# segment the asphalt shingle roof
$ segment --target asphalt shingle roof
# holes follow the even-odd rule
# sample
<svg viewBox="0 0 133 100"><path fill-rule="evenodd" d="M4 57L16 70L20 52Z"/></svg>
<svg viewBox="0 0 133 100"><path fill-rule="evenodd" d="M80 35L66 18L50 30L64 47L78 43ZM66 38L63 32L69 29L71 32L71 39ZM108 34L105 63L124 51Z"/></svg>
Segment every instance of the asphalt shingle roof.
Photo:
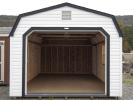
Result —
<svg viewBox="0 0 133 100"><path fill-rule="evenodd" d="M0 27L0 34L9 34L11 31L12 27Z"/></svg>

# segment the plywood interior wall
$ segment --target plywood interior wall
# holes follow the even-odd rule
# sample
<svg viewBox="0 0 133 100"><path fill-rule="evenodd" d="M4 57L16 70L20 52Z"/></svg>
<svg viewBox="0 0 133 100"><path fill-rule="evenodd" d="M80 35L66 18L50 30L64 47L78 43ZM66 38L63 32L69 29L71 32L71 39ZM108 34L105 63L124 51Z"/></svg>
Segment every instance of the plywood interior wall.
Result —
<svg viewBox="0 0 133 100"><path fill-rule="evenodd" d="M94 38L83 38L85 39L79 38L57 38L59 37L53 38L54 37L47 38L41 37L40 39L39 35L36 35L34 34L30 36L28 42L28 80L30 80L32 79L40 73L45 73L56 74L54 73L61 74L93 74L98 77L98 78L104 82L105 80L105 60L104 41L105 43L104 38L101 34L99 34Z"/></svg>
<svg viewBox="0 0 133 100"><path fill-rule="evenodd" d="M40 60L41 56L41 47L38 42L37 44L36 41L31 40L33 39L29 39L28 44L28 57L27 62L28 66L27 71L27 80L29 81L38 75L40 72L41 58ZM37 38L36 40L38 40Z"/></svg>
<svg viewBox="0 0 133 100"><path fill-rule="evenodd" d="M44 73L65 73L70 74L68 73L75 74L91 74L92 70L91 68L93 67L91 67L92 61L91 57L92 55L91 51L92 52L91 46L46 46L42 47L41 66L41 72Z"/></svg>
<svg viewBox="0 0 133 100"><path fill-rule="evenodd" d="M105 53L103 52L104 50L104 44L99 44L98 46L97 44L98 54L98 59L97 57L98 61L97 72L97 77L103 81L104 83L105 81L105 58L104 60L105 56Z"/></svg>
<svg viewBox="0 0 133 100"><path fill-rule="evenodd" d="M101 34L99 34L95 37L97 38L92 39L92 42L95 44L97 44L93 46L92 49L92 71L94 75L98 77L98 78L104 82L105 82L105 39L103 35Z"/></svg>
<svg viewBox="0 0 133 100"><path fill-rule="evenodd" d="M105 48L104 44L99 44L95 46L93 46L92 51L93 51L92 54L92 67L93 65L92 69L92 73L96 76L101 80L104 82L105 82L105 50L104 46Z"/></svg>
<svg viewBox="0 0 133 100"><path fill-rule="evenodd" d="M92 49L92 71L93 75L97 76L97 50L96 46L93 46Z"/></svg>

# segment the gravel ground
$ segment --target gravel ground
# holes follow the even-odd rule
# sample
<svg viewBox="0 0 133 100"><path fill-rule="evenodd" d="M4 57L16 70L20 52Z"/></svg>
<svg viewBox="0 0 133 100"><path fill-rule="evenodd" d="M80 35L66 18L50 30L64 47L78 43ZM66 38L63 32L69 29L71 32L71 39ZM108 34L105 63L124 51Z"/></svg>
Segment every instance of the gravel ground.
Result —
<svg viewBox="0 0 133 100"><path fill-rule="evenodd" d="M123 87L123 97L119 100L133 100L133 86L128 86L124 84Z"/></svg>
<svg viewBox="0 0 133 100"><path fill-rule="evenodd" d="M133 86L128 86L124 84L123 87L123 97L118 99L114 98L108 98L110 99L106 98L95 98L94 100L133 100ZM13 99L8 96L9 94L9 88L5 86L1 86L0 89L0 100L14 100L14 99ZM87 98L81 98L75 99L77 98L73 99L75 98L71 99L68 98L67 100L91 100L93 99ZM15 99L15 100L40 100L36 98L32 99L27 98L23 99L22 98L19 98ZM54 99L50 99L52 98L46 99L45 98L41 100L65 100L67 99L56 99L58 98Z"/></svg>
<svg viewBox="0 0 133 100"><path fill-rule="evenodd" d="M133 86L131 86L123 85L123 97L118 99L114 98L108 98L110 99L106 98L95 98L94 100L133 100ZM13 99L8 96L9 94L9 88L5 86L1 86L0 89L0 100L13 100ZM68 98L67 100L87 100L91 100L93 99L88 98L84 98L84 99L83 98L73 99L75 98L71 99ZM30 98L31 99L24 98L26 99L18 98L14 100L39 100L40 99L35 98L34 99ZM44 100L65 100L67 99L54 99L48 98L50 99L41 99Z"/></svg>

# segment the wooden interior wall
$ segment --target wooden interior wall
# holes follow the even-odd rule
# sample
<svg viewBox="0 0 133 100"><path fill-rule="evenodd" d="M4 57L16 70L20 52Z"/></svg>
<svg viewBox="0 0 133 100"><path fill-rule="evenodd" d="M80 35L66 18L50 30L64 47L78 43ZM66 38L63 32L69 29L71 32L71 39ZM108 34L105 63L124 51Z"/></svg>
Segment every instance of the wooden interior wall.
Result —
<svg viewBox="0 0 133 100"><path fill-rule="evenodd" d="M96 46L93 46L92 49L92 71L93 75L97 76L97 50Z"/></svg>
<svg viewBox="0 0 133 100"><path fill-rule="evenodd" d="M27 60L28 64L27 73L27 77L28 81L29 81L39 74L40 72L41 58L40 60L41 56L41 48L39 44L32 42L28 42L28 59Z"/></svg>
<svg viewBox="0 0 133 100"><path fill-rule="evenodd" d="M104 46L105 48L104 43L102 43L97 45L98 53L98 59L97 57L98 61L97 72L97 77L103 81L104 83L105 81L105 55L104 51L105 53Z"/></svg>
<svg viewBox="0 0 133 100"><path fill-rule="evenodd" d="M105 37L101 34L97 34L95 39L94 37L92 40L93 45L94 44L97 44L93 46L92 51L92 73L96 76L101 80L104 82L105 82Z"/></svg>
<svg viewBox="0 0 133 100"><path fill-rule="evenodd" d="M39 72L39 71L42 73L55 73L60 74L58 73L75 74L93 74L97 76L100 79L104 81L105 75L104 59L102 51L102 42L100 42L104 40L104 38L100 36L102 35L98 35L98 44L94 43L92 43L96 45L92 45L90 40L92 39L87 38L81 39L83 38L52 38L42 38L35 36L33 36L29 37L29 46L28 63L29 68L27 69L31 72L30 73L28 77L29 80L36 76Z"/></svg>
<svg viewBox="0 0 133 100"><path fill-rule="evenodd" d="M92 64L92 58L91 60L92 56L91 58L92 54L92 51L91 46L43 46L41 52L42 52L41 57L41 72L44 73L68 73L77 74L75 73L80 74L91 74L92 70L91 68Z"/></svg>

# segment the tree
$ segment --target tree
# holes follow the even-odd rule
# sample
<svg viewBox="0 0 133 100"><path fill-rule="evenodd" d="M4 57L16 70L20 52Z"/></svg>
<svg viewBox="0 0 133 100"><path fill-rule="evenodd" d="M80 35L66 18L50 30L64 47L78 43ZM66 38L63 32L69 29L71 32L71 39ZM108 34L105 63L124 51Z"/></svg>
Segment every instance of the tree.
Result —
<svg viewBox="0 0 133 100"><path fill-rule="evenodd" d="M127 53L131 51L132 50L131 47L126 39L124 39L123 42L123 52Z"/></svg>
<svg viewBox="0 0 133 100"><path fill-rule="evenodd" d="M133 26L126 26L122 28L124 38L123 39L123 51L126 52L131 52L129 51L133 50Z"/></svg>

